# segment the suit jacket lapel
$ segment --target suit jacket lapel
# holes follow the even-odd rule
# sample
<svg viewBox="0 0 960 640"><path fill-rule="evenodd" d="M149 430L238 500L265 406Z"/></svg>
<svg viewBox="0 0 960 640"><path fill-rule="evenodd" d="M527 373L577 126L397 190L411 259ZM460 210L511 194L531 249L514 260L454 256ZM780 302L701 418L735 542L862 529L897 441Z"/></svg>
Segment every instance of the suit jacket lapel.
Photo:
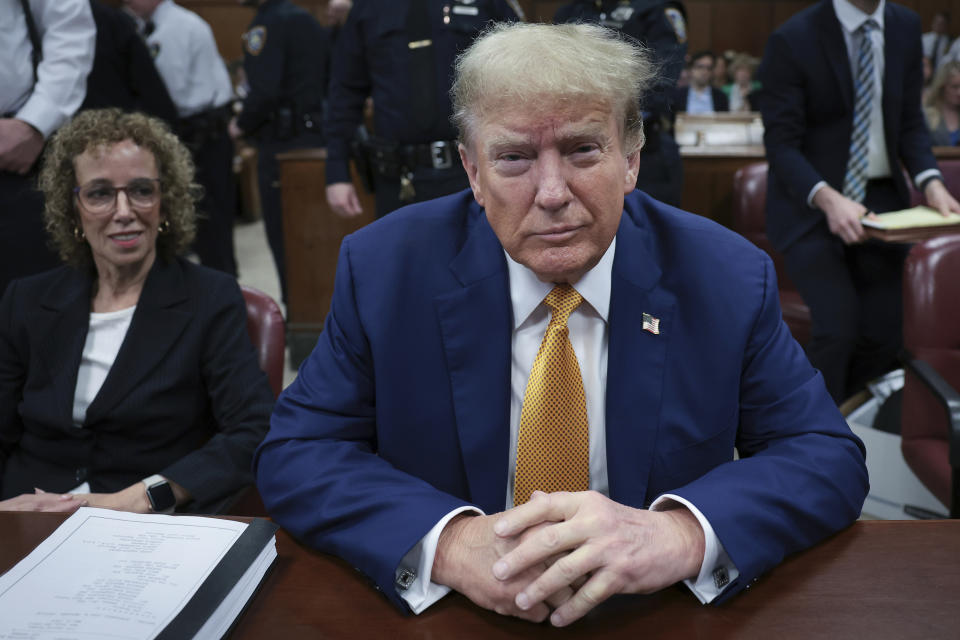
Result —
<svg viewBox="0 0 960 640"><path fill-rule="evenodd" d="M165 263L158 257L147 278L131 323L117 356L99 392L87 410L87 423L93 424L124 399L131 389L140 384L143 380L170 351L172 346L187 326L194 313L186 307L187 295L183 282L182 266L175 260Z"/></svg>
<svg viewBox="0 0 960 640"><path fill-rule="evenodd" d="M617 236L617 246L612 275L609 321L608 366L606 408L606 451L610 497L618 502L635 507L647 506L654 496L646 496L658 429L661 421L661 404L667 349L672 333L672 319L676 302L674 295L659 286L661 274L649 233L624 213ZM643 329L643 317L645 313L659 320L659 335Z"/></svg>
<svg viewBox="0 0 960 640"><path fill-rule="evenodd" d="M505 500L509 436L512 309L510 304L508 277L502 248L485 217L478 210L462 249L450 266L461 287L437 297L435 301L450 378L456 422L470 495L473 502L489 513L502 511Z"/></svg>
<svg viewBox="0 0 960 640"><path fill-rule="evenodd" d="M89 321L92 279L85 273L70 269L44 293L36 310L30 314L28 330L31 335L30 344L36 347L52 385L51 402L57 403L56 413L62 418L59 424L72 425L73 402L79 366Z"/></svg>
<svg viewBox="0 0 960 640"><path fill-rule="evenodd" d="M853 104L853 81L850 62L842 27L833 9L831 0L823 0L816 15L816 19L821 43L836 79L845 105L852 114Z"/></svg>

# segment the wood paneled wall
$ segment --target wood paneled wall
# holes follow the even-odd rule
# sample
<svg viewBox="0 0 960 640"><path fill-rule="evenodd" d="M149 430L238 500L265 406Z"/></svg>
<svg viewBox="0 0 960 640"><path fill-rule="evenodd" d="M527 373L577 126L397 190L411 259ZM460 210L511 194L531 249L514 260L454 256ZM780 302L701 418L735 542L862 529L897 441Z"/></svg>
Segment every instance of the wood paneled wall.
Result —
<svg viewBox="0 0 960 640"><path fill-rule="evenodd" d="M814 3L814 0L685 0L688 16L689 47L691 51L703 49L744 51L757 56L761 55L768 36L774 29L799 10ZM196 12L211 24L222 56L228 61L242 57L240 36L246 29L254 13L253 9L240 6L236 0L180 0L178 3ZM954 36L960 35L960 0L899 0L899 3L919 12L926 31L934 13L939 10L947 10L952 14L951 31ZM568 0L518 0L530 21L550 21L558 7ZM308 9L324 22L327 0L293 0L298 4Z"/></svg>

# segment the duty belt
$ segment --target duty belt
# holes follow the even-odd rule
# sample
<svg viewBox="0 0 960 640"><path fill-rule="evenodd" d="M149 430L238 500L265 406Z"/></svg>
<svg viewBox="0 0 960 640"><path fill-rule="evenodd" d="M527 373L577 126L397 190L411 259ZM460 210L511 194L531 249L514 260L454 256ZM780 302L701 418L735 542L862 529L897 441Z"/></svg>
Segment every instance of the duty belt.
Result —
<svg viewBox="0 0 960 640"><path fill-rule="evenodd" d="M409 169L421 168L448 169L452 167L457 156L457 142L452 140L442 140L419 144L401 145L400 149L401 163Z"/></svg>

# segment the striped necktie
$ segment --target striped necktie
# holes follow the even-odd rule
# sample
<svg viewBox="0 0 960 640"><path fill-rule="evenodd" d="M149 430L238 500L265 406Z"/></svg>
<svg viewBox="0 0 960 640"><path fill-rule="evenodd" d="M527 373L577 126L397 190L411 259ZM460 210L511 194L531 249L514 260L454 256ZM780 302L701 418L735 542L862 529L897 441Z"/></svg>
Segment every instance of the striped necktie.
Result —
<svg viewBox="0 0 960 640"><path fill-rule="evenodd" d="M589 489L589 434L584 389L580 369L570 340L566 319L584 300L568 283L555 287L543 301L552 311L552 316L535 359L526 388L518 434L517 454L514 490L514 505L520 505L528 501L533 490L540 490L548 493L559 491L584 491Z"/></svg>
<svg viewBox="0 0 960 640"><path fill-rule="evenodd" d="M875 89L873 48L870 33L878 25L872 20L867 20L856 32L858 43L856 73L854 81L854 107L853 126L846 171L843 187L843 195L857 202L862 202L866 193L868 154L869 132L873 97Z"/></svg>

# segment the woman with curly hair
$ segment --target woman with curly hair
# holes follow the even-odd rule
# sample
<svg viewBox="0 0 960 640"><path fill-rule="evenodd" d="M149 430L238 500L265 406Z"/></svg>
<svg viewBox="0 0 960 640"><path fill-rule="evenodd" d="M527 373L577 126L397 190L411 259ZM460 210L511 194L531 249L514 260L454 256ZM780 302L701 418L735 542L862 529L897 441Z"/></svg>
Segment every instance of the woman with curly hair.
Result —
<svg viewBox="0 0 960 640"><path fill-rule="evenodd" d="M933 146L957 146L960 142L960 61L952 60L940 67L935 76L925 100L925 113L930 131Z"/></svg>
<svg viewBox="0 0 960 640"><path fill-rule="evenodd" d="M235 279L178 257L194 238L196 191L189 152L161 121L146 116L109 109L83 112L54 136L44 159L39 182L46 199L45 220L50 237L67 266L12 282L0 301L0 509L71 510L83 504L137 512L216 511L234 493L252 481L250 467L253 451L267 430L273 396L248 337L244 301Z"/></svg>

